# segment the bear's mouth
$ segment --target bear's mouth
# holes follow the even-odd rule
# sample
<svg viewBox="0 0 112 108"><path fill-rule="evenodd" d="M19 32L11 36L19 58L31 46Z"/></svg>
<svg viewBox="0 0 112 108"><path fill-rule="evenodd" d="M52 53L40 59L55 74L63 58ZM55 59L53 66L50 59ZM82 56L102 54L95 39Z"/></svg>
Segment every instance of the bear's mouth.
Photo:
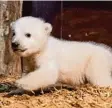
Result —
<svg viewBox="0 0 112 108"><path fill-rule="evenodd" d="M23 52L27 50L28 49L13 49L14 52Z"/></svg>

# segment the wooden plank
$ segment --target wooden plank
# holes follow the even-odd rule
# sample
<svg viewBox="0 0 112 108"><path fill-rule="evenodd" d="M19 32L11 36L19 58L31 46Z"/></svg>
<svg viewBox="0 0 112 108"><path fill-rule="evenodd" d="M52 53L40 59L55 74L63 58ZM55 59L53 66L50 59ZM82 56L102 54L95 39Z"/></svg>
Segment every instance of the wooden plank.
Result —
<svg viewBox="0 0 112 108"><path fill-rule="evenodd" d="M22 7L22 1L0 1L0 74L9 75L16 75L21 73L21 58L14 54L11 48L11 37L10 26L9 26L11 22L15 20L20 17L21 17Z"/></svg>

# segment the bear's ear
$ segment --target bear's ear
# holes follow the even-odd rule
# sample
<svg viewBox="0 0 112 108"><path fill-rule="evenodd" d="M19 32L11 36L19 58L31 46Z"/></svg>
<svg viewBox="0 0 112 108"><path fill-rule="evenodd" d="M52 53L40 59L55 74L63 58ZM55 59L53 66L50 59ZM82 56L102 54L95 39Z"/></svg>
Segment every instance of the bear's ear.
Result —
<svg viewBox="0 0 112 108"><path fill-rule="evenodd" d="M50 34L52 31L52 25L49 23L45 23L45 30L48 35L50 35Z"/></svg>
<svg viewBox="0 0 112 108"><path fill-rule="evenodd" d="M10 27L13 28L15 22L14 21L10 23Z"/></svg>

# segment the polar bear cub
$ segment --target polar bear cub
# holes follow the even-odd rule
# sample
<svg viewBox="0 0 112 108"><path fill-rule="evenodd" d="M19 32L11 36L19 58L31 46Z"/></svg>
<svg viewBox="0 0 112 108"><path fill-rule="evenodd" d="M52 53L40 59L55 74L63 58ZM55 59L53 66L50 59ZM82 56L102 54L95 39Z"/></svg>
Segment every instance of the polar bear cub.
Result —
<svg viewBox="0 0 112 108"><path fill-rule="evenodd" d="M12 48L15 53L18 54L23 57L27 57L32 55L35 59L36 65L40 67L33 72L32 72L21 78L16 81L17 86L26 90L36 90L42 87L46 87L50 85L55 84L59 82L67 84L74 85L83 84L86 80L92 84L95 85L99 86L104 87L112 86L112 52L110 48L105 45L101 44L98 44L90 42L84 42L70 41L60 40L55 38L51 36L52 29L52 25L46 22L42 19L29 16L28 17L24 17L20 18L11 24L12 32L13 32L12 41Z"/></svg>

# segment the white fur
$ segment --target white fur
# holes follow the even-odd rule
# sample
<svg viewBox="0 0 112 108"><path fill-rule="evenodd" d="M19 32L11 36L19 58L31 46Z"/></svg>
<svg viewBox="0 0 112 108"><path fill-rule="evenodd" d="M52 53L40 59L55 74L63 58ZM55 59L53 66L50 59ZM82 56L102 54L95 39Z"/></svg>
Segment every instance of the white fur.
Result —
<svg viewBox="0 0 112 108"><path fill-rule="evenodd" d="M112 67L112 53L110 48L102 44L98 44L90 42L83 42L69 41L59 40L51 36L50 34L52 30L52 26L48 23L44 22L43 20L39 18L28 17L24 17L19 19L12 25L12 29L14 30L16 34L13 38L12 41L18 41L20 44L20 48L23 49L27 49L26 51L22 52L17 52L20 56L24 56L24 57L28 56L32 54L35 58L36 63L39 67L39 68L18 80L17 79L16 84L24 89L29 90L35 90L42 87L46 87L49 85L56 84L54 83L60 82L73 85L78 84L83 84L86 78L91 84L105 87L110 86L112 86L112 79L111 75ZM31 38L27 38L24 33L31 33Z"/></svg>

